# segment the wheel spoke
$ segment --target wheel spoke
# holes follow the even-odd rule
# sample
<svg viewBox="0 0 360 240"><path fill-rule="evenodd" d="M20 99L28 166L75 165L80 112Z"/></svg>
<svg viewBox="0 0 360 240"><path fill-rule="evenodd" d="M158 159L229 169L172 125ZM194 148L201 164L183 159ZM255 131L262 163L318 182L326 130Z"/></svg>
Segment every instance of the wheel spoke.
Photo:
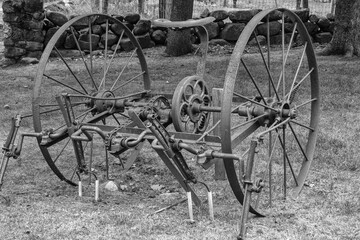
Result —
<svg viewBox="0 0 360 240"><path fill-rule="evenodd" d="M280 100L277 90L275 87L274 81L268 65L265 58L263 51L259 42L257 38L257 36L256 32L254 32L256 43L257 41L257 45L260 52L261 57L266 69L269 79L271 86L273 89L275 93L277 100Z"/></svg>
<svg viewBox="0 0 360 240"><path fill-rule="evenodd" d="M290 123L288 124L290 128L295 140L296 140L297 144L300 149L302 153L305 158L306 161L308 161L308 158L300 142L298 137L291 124Z"/></svg>
<svg viewBox="0 0 360 240"><path fill-rule="evenodd" d="M308 104L318 100L317 98L312 98L314 99L311 99L305 102L300 104L300 105L295 106L294 109L298 109Z"/></svg>
<svg viewBox="0 0 360 240"><path fill-rule="evenodd" d="M79 52L81 56L83 62L88 73L90 77L92 82L94 83L94 81L92 73L91 73L86 61L84 55L83 51L82 51L77 38L75 37L75 33L73 27L70 27L71 32L76 45ZM97 86L95 85L94 85L95 87ZM91 36L90 37L91 39Z"/></svg>
<svg viewBox="0 0 360 240"><path fill-rule="evenodd" d="M297 22L295 22L292 32L291 38L289 44L285 58L285 64L287 61L287 59L289 55L291 47L295 34L297 26ZM281 71L278 82L277 86L277 90L279 89L282 77L283 77L283 71ZM306 43L307 45L307 42Z"/></svg>
<svg viewBox="0 0 360 240"><path fill-rule="evenodd" d="M55 46L55 50L61 59L68 69L75 79L76 81L80 86L85 93L88 94L87 90L85 89L83 85L80 81L76 76L68 64L65 60L62 55L56 47Z"/></svg>
<svg viewBox="0 0 360 240"><path fill-rule="evenodd" d="M65 149L68 145L71 139L72 138L68 138L67 142L66 142L58 154L55 158L53 162L56 163L59 158L62 154Z"/></svg>
<svg viewBox="0 0 360 240"><path fill-rule="evenodd" d="M243 65L251 80L259 94L265 105L267 105L267 104L260 90L260 89L257 84L253 76L246 65L243 59L241 59L241 61Z"/></svg>
<svg viewBox="0 0 360 240"><path fill-rule="evenodd" d="M138 74L131 78L132 79L127 80L122 84L116 88L114 89L111 90L114 91L115 91L121 88L137 79L139 77L144 75L145 73L146 72L142 72Z"/></svg>
<svg viewBox="0 0 360 240"><path fill-rule="evenodd" d="M120 36L115 48L114 53L111 58L109 64L107 66L103 79L102 78L101 83L102 84L104 80L105 82L105 78L113 61L114 58L119 46L120 46L120 43L122 39L124 32L125 31L123 31ZM112 89L116 83L118 79L114 82L114 83L110 90L112 90Z"/></svg>
<svg viewBox="0 0 360 240"><path fill-rule="evenodd" d="M76 89L71 86L64 83L58 80L56 80L56 79L45 74L42 75L53 81L72 90L80 94L85 96L85 93L81 92L81 91Z"/></svg>
<svg viewBox="0 0 360 240"><path fill-rule="evenodd" d="M304 48L300 59L300 63L299 63L293 80L292 83L289 93L287 95L287 99L288 97L287 101L290 101L290 96L291 98L292 93L294 90L295 89L294 86L296 82L296 80L298 76L302 63L304 58L307 46L307 43L305 43L305 47Z"/></svg>
<svg viewBox="0 0 360 240"><path fill-rule="evenodd" d="M308 76L311 76L309 75L313 72L314 68L310 69L310 71L306 73L306 75L292 88L294 89L298 89L300 86ZM285 96L286 98L289 94L289 93ZM290 97L289 100L291 97L290 95Z"/></svg>
<svg viewBox="0 0 360 240"><path fill-rule="evenodd" d="M236 125L231 128L232 131L238 128L248 124L252 122L256 121L267 115L268 114L265 114L258 116L242 123Z"/></svg>
<svg viewBox="0 0 360 240"><path fill-rule="evenodd" d="M270 109L274 111L278 111L276 109L271 107L267 105L261 104L261 103L251 99L242 95L238 93L234 92L233 94L236 96L248 101L263 107L266 108Z"/></svg>
<svg viewBox="0 0 360 240"><path fill-rule="evenodd" d="M302 127L307 129L313 132L315 131L314 128L313 128L309 126L307 126L294 120L291 120L291 122Z"/></svg>

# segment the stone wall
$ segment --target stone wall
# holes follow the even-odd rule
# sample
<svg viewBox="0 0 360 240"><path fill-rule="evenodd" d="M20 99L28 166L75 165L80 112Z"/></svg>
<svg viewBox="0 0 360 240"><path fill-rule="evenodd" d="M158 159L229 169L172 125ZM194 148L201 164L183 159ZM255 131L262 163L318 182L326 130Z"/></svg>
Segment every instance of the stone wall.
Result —
<svg viewBox="0 0 360 240"><path fill-rule="evenodd" d="M43 0L4 0L3 5L4 17L3 15L5 36L4 41L5 49L4 54L6 58L18 60L24 57L29 57L40 58L44 48L55 32L70 19L75 16L68 17L66 10L63 5L50 5L43 9ZM211 16L215 18L214 22L210 23L205 26L209 34L210 45L223 45L235 43L246 25L261 9L227 11L223 10L218 10L211 12L206 8L200 17ZM153 27L150 20L140 19L140 14L129 14L125 16L113 16L126 25L134 34L143 48L148 48L157 45L166 45L167 29ZM294 11L303 21L314 42L325 43L331 40L334 27L334 19L330 14L327 18L310 15L308 9ZM281 12L275 13L271 15L270 30L270 44L281 44ZM104 36L104 27L100 22L94 28L100 31L92 31L92 35L93 50L100 50L104 49L106 36ZM72 37L64 36L57 42L57 49L71 50L76 48ZM110 34L107 36L109 49L114 49L121 33L116 31L116 24L110 27ZM86 40L89 38L86 25L78 29L79 44L85 42L81 47L85 52L87 47ZM257 27L260 42L266 42L266 23L261 23ZM120 50L129 51L134 47L123 39L120 45ZM197 45L199 41L196 31L192 31L192 42ZM286 23L285 28L287 35L291 36L292 27L290 23ZM257 44L254 40L252 44Z"/></svg>
<svg viewBox="0 0 360 240"><path fill-rule="evenodd" d="M43 8L43 0L4 0L2 6L3 10L4 32L4 47L5 45L4 57L17 60L23 57L37 57L41 56L44 45L43 20L45 16Z"/></svg>

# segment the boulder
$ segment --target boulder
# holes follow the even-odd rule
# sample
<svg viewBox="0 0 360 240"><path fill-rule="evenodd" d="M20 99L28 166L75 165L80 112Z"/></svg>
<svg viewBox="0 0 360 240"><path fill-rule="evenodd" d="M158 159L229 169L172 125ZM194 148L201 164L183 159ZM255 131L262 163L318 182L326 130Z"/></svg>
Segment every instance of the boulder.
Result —
<svg viewBox="0 0 360 240"><path fill-rule="evenodd" d="M314 40L319 43L322 44L329 43L332 39L332 34L329 32L320 32L322 33L318 33L314 36Z"/></svg>
<svg viewBox="0 0 360 240"><path fill-rule="evenodd" d="M312 13L309 17L309 22L316 24L319 20L319 17L317 15L313 14Z"/></svg>
<svg viewBox="0 0 360 240"><path fill-rule="evenodd" d="M56 25L57 26L61 26L65 24L68 20L68 18L63 14L59 12L58 12L48 11L50 12L46 12L46 18Z"/></svg>
<svg viewBox="0 0 360 240"><path fill-rule="evenodd" d="M85 29L89 27L89 19L87 18L82 18L80 19L71 25L75 28L75 30L79 31L83 29Z"/></svg>
<svg viewBox="0 0 360 240"><path fill-rule="evenodd" d="M42 11L38 11L40 12L36 12L32 14L33 19L40 21L43 21L45 18L45 13Z"/></svg>
<svg viewBox="0 0 360 240"><path fill-rule="evenodd" d="M268 23L264 23L260 24L256 27L258 34L259 35L267 36L268 28L269 25L269 30L270 36L272 36L276 35L281 31L282 25L277 21L272 21Z"/></svg>
<svg viewBox="0 0 360 240"><path fill-rule="evenodd" d="M160 30L157 30L153 31L151 35L151 39L157 44L165 44L166 40L166 33L164 31Z"/></svg>
<svg viewBox="0 0 360 240"><path fill-rule="evenodd" d="M124 27L122 26L125 25L131 32L134 28L134 25L130 23L124 22L122 23L123 25L117 23L112 24L110 28L112 32L119 36L122 34ZM102 25L103 31L104 29Z"/></svg>
<svg viewBox="0 0 360 240"><path fill-rule="evenodd" d="M75 49L77 48L75 38L74 40L73 34L69 34L68 36L67 34L64 44L64 48L67 49ZM75 37L77 40L79 36L75 33Z"/></svg>
<svg viewBox="0 0 360 240"><path fill-rule="evenodd" d="M136 36L136 38L138 41L140 45L143 49L148 48L154 47L155 45L156 44L152 41L150 36L149 33L139 36Z"/></svg>
<svg viewBox="0 0 360 240"><path fill-rule="evenodd" d="M39 62L38 58L29 56L25 56L27 57L23 57L19 62L23 64L35 64L39 63Z"/></svg>
<svg viewBox="0 0 360 240"><path fill-rule="evenodd" d="M286 22L288 23L284 23L284 29L285 33L292 33L294 27L294 23L290 22Z"/></svg>
<svg viewBox="0 0 360 240"><path fill-rule="evenodd" d="M220 35L222 39L229 41L237 41L241 33L245 27L247 25L244 23L227 23L224 28L221 32Z"/></svg>
<svg viewBox="0 0 360 240"><path fill-rule="evenodd" d="M45 19L44 18L43 25L43 29L46 30L50 29L51 28L55 27L55 24L50 21L51 20Z"/></svg>
<svg viewBox="0 0 360 240"><path fill-rule="evenodd" d="M328 13L326 16L326 18L330 20L331 21L335 21L335 14L331 13Z"/></svg>
<svg viewBox="0 0 360 240"><path fill-rule="evenodd" d="M43 53L43 51L30 51L32 52L27 52L26 56L25 54L26 57L40 59Z"/></svg>
<svg viewBox="0 0 360 240"><path fill-rule="evenodd" d="M211 16L215 18L215 22L221 21L226 19L229 16L227 11L223 10L216 10L212 12L211 11L210 16Z"/></svg>
<svg viewBox="0 0 360 240"><path fill-rule="evenodd" d="M46 46L52 37L56 32L59 28L60 27L56 27L49 29L46 33L44 43L45 47ZM58 48L62 48L66 38L67 34L64 32L58 39L55 45Z"/></svg>
<svg viewBox="0 0 360 240"><path fill-rule="evenodd" d="M317 24L309 22L308 22L304 23L304 24L307 30L310 35L314 35L319 32L319 28Z"/></svg>
<svg viewBox="0 0 360 240"><path fill-rule="evenodd" d="M267 44L267 40L265 36L259 35L256 37L258 39L256 40L254 36L248 43L249 46L257 46L258 42L259 42L260 45L265 45Z"/></svg>
<svg viewBox="0 0 360 240"><path fill-rule="evenodd" d="M207 8L204 9L204 10L200 15L201 18L204 18L210 16L210 10Z"/></svg>
<svg viewBox="0 0 360 240"><path fill-rule="evenodd" d="M207 29L208 35L209 40L210 40L217 37L219 34L220 30L219 25L215 22L211 22L203 26Z"/></svg>
<svg viewBox="0 0 360 240"><path fill-rule="evenodd" d="M225 22L223 21L218 21L216 22L218 25L220 30L224 28L225 26Z"/></svg>
<svg viewBox="0 0 360 240"><path fill-rule="evenodd" d="M282 43L282 34L278 34L280 35L275 35L270 37L270 44L273 45L281 45ZM292 33L286 33L284 36L285 44L289 43L291 38Z"/></svg>
<svg viewBox="0 0 360 240"><path fill-rule="evenodd" d="M97 35L101 36L104 32L101 26L99 25L93 25L91 29L91 30L93 34L97 34ZM111 26L112 27L114 24L111 25Z"/></svg>
<svg viewBox="0 0 360 240"><path fill-rule="evenodd" d="M132 13L134 14L129 14L125 16L124 20L127 22L131 23L132 24L136 24L140 19L140 15L136 13Z"/></svg>
<svg viewBox="0 0 360 240"><path fill-rule="evenodd" d="M4 56L7 58L20 58L22 56L26 54L26 50L24 48L12 47L7 47L6 49L5 47Z"/></svg>
<svg viewBox="0 0 360 240"><path fill-rule="evenodd" d="M271 11L268 16L269 16L269 21L276 21L281 20L282 18L282 12L278 10L273 10L275 11ZM267 16L261 20L264 22L267 22L268 21L267 19L268 17Z"/></svg>
<svg viewBox="0 0 360 240"><path fill-rule="evenodd" d="M100 41L102 45L106 46L105 45L106 39L107 36L107 45L109 49L112 45L116 44L119 39L119 36L116 35L111 33L106 34L104 33L101 37Z"/></svg>
<svg viewBox="0 0 360 240"><path fill-rule="evenodd" d="M151 21L149 20L144 20L142 19L138 21L134 27L133 32L133 34L139 36L139 35L143 35L149 32L151 28Z"/></svg>
<svg viewBox="0 0 360 240"><path fill-rule="evenodd" d="M45 32L41 30L29 30L24 32L24 39L28 41L42 42L42 44L45 40ZM56 30L59 28L55 28Z"/></svg>
<svg viewBox="0 0 360 240"><path fill-rule="evenodd" d="M124 17L121 15L113 15L111 16L121 22L124 21Z"/></svg>
<svg viewBox="0 0 360 240"><path fill-rule="evenodd" d="M330 20L324 17L320 17L319 21L317 23L318 27L319 25L320 30L324 32L328 32L329 30L330 24L331 26Z"/></svg>
<svg viewBox="0 0 360 240"><path fill-rule="evenodd" d="M233 23L246 23L250 21L255 15L261 11L260 9L247 9L249 10L244 9L246 10L242 10L230 11L228 12L229 18Z"/></svg>
<svg viewBox="0 0 360 240"><path fill-rule="evenodd" d="M79 37L78 42L80 46L81 50L90 50L90 35L88 34L81 34ZM100 36L96 35L97 34L92 34L91 37L91 42L92 50L98 49L97 48L100 41Z"/></svg>
<svg viewBox="0 0 360 240"><path fill-rule="evenodd" d="M43 9L43 2L45 1L41 0L23 0L24 4L24 10L27 12L33 12L42 11Z"/></svg>
<svg viewBox="0 0 360 240"><path fill-rule="evenodd" d="M25 49L28 51L42 51L44 47L44 44L39 42L30 41L26 41Z"/></svg>
<svg viewBox="0 0 360 240"><path fill-rule="evenodd" d="M131 42L129 38L125 37L127 38L122 38L120 42L121 49L123 49L123 50L128 52L134 49L135 49L135 47L132 42Z"/></svg>
<svg viewBox="0 0 360 240"><path fill-rule="evenodd" d="M305 23L306 22L309 20L309 9L300 9L296 10L292 10L302 21L303 22ZM286 18L285 20L286 22L290 21L290 19Z"/></svg>

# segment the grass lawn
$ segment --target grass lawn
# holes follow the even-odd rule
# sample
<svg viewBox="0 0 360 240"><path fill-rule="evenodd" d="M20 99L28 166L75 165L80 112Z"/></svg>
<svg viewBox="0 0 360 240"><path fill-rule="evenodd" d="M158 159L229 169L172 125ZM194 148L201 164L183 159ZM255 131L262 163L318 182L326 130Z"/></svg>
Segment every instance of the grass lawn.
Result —
<svg viewBox="0 0 360 240"><path fill-rule="evenodd" d="M157 214L152 214L157 210L177 202L185 198L185 194L155 153L147 146L141 153L135 167L126 172L122 172L118 164L111 163L111 172L122 187L121 191L110 192L101 188L100 202L93 202L94 190L93 186L85 185L84 194L81 198L77 196L77 189L62 182L53 174L43 159L34 139L26 139L21 158L10 161L5 177L5 182L0 193L0 239L125 239L234 239L237 235L241 208L235 199L227 181L213 181L213 168L205 171L197 167L196 172L201 180L209 185L214 194L215 221L210 221L206 206L194 209L195 223L188 222L187 204L183 203ZM315 158L306 185L298 198L274 202L267 216L263 218L250 217L247 239L360 239L360 156L358 152L360 135L360 72L358 59L348 59L337 56L318 57L318 63L322 98L320 127ZM0 70L2 85L0 91L0 142L5 140L11 118L18 112L25 114L31 109L31 101L32 87L37 65L16 65ZM163 48L145 51L152 81L155 88L167 91L173 90L181 79L194 71L196 64L194 57L188 56L174 58L161 56ZM221 87L230 57L230 54L210 54L206 74L207 81L211 87ZM21 132L32 132L32 121L25 120ZM198 186L202 198L206 199L204 190ZM74 66L81 63L74 60L70 63ZM56 61L52 67L56 71ZM159 189L154 185L161 185Z"/></svg>

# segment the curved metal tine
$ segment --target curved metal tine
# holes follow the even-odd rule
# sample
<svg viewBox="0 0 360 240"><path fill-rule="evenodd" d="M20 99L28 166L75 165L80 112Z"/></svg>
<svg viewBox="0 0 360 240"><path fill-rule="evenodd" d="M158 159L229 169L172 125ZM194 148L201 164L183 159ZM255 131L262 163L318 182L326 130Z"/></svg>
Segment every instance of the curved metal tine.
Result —
<svg viewBox="0 0 360 240"><path fill-rule="evenodd" d="M292 32L292 33L289 43L287 51L285 58L285 64L287 61L287 59L289 55L291 47L293 42L297 27L297 22L295 22ZM277 90L279 90L281 82L281 80L283 76L283 72L281 71L277 85Z"/></svg>
<svg viewBox="0 0 360 240"><path fill-rule="evenodd" d="M278 94L277 89L276 90L275 86L272 74L271 75L270 69L265 58L264 54L258 39L257 36L256 29L253 33L254 36L261 56L269 78L269 80L271 87L269 89L269 93L272 86L273 91L274 90L277 100L280 100L280 98ZM269 24L268 27L269 29Z"/></svg>
<svg viewBox="0 0 360 240"><path fill-rule="evenodd" d="M75 33L73 28L74 27L70 26L70 30L72 34L74 40L78 50L79 50L82 60L84 63L86 69L90 77L92 82L94 83L93 75L92 75L85 59L83 51L82 51L77 38L75 37ZM91 36L90 37L91 39Z"/></svg>

